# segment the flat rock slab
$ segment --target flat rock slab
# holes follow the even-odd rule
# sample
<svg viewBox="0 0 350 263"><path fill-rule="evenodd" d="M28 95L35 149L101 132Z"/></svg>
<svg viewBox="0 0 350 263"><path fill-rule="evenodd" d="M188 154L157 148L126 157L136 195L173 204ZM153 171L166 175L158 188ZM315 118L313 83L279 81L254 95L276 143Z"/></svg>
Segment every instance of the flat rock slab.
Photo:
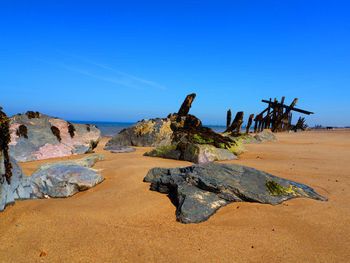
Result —
<svg viewBox="0 0 350 263"><path fill-rule="evenodd" d="M132 147L124 146L110 145L112 146L105 147L104 150L111 150L111 153L125 153L132 152L136 151L136 149Z"/></svg>
<svg viewBox="0 0 350 263"><path fill-rule="evenodd" d="M105 158L103 155L94 154L78 159L64 161L60 161L56 162L42 164L37 167L33 174L37 173L38 172L49 168L54 166L61 165L78 165L84 167L90 168L95 165L96 162L99 161L105 160Z"/></svg>
<svg viewBox="0 0 350 263"><path fill-rule="evenodd" d="M197 223L205 221L221 207L233 202L256 202L264 204L268 204L277 205L288 199L300 197L305 197L323 201L327 201L327 199L318 194L311 188L303 184L281 178L256 169L235 164L221 164L212 162L204 164L190 166L182 168L151 168L144 179L144 182L151 182L150 189L156 191L167 194L171 200L176 206L176 216L177 220L183 223Z"/></svg>
<svg viewBox="0 0 350 263"><path fill-rule="evenodd" d="M68 197L73 195L80 191L86 190L100 183L104 180L104 177L93 169L77 165L66 165L58 164L42 170L32 174L30 178L31 180L34 193L38 198L42 198L46 195L53 197Z"/></svg>

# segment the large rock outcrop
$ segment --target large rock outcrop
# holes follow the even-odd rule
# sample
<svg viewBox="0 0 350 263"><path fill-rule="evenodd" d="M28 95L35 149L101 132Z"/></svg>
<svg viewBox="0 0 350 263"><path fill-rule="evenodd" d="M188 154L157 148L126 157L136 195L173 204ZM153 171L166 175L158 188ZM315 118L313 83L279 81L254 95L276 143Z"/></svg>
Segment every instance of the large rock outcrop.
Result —
<svg viewBox="0 0 350 263"><path fill-rule="evenodd" d="M80 154L89 153L96 147L101 137L100 131L96 126L87 124L74 124L58 118L54 118L38 112L28 112L25 114L18 114L11 117L10 122L10 127L11 141L9 145L9 151L10 155L20 162L24 162L29 161Z"/></svg>
<svg viewBox="0 0 350 263"><path fill-rule="evenodd" d="M195 116L188 114L192 102L196 94L191 94L186 97L178 113L169 114L167 118L159 119L161 118L147 120L143 120L128 128L123 130L108 142L105 146L110 147L121 145L122 146L152 146L157 148L146 153L146 156L158 157L189 161L199 163L214 161L229 160L236 159L236 155L241 154L245 150L242 143L233 141L231 138L222 136L211 129L203 126L201 121Z"/></svg>
<svg viewBox="0 0 350 263"><path fill-rule="evenodd" d="M221 164L212 162L204 164L191 166L182 168L151 168L144 179L144 182L151 182L150 189L162 193L168 194L169 197L176 206L176 216L177 220L183 223L198 223L206 220L212 215L221 207L233 202L255 202L275 205L292 198L305 197L323 201L328 200L313 191L313 189L305 185L281 178L275 176L252 168L234 164Z"/></svg>
<svg viewBox="0 0 350 263"><path fill-rule="evenodd" d="M125 129L121 130L120 133L115 136L107 142L106 147L119 146L145 146L150 147L157 146L161 146L170 144L172 140L173 131L170 127L171 123L169 118L158 118L154 119L150 119L144 120L138 122L134 125Z"/></svg>

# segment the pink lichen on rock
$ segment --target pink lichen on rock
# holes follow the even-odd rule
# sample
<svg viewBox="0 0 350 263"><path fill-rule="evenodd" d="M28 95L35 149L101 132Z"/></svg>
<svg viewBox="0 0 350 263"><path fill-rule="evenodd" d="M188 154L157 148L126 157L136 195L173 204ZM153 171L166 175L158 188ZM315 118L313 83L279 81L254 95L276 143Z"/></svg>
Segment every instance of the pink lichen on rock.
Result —
<svg viewBox="0 0 350 263"><path fill-rule="evenodd" d="M72 147L70 147L62 143L56 145L50 144L46 143L48 144L46 144L38 149L39 150L33 153L36 158L36 160L40 160L50 158L52 158L64 156L68 156L73 154L72 151Z"/></svg>
<svg viewBox="0 0 350 263"><path fill-rule="evenodd" d="M11 145L15 145L17 142L18 134L17 136L16 132L21 124L17 123L10 123L10 128L9 128L11 140L12 141L8 144Z"/></svg>
<svg viewBox="0 0 350 263"><path fill-rule="evenodd" d="M45 159L49 158L67 156L75 154L82 154L93 151L93 148L99 143L101 133L97 127L93 125L77 124L72 124L64 120L58 118L54 118L44 114L40 114L40 117L29 119L26 114L19 114L12 117L10 129L11 137L11 142L9 145L10 152L17 161L23 162L28 161ZM28 138L20 137L16 134L17 129L23 124L28 130ZM69 131L69 126L71 130L71 134Z"/></svg>

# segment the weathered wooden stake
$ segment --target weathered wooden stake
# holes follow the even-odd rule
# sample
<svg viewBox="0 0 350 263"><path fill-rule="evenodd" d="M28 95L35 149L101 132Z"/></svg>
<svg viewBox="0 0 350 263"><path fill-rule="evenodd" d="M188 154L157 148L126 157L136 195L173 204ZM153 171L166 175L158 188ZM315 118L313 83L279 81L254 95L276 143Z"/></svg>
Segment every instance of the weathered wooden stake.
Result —
<svg viewBox="0 0 350 263"><path fill-rule="evenodd" d="M243 121L243 111L239 112L237 112L237 113L234 120L233 120L232 124L228 129L227 131L234 132L236 130L237 133L240 133L240 131Z"/></svg>
<svg viewBox="0 0 350 263"><path fill-rule="evenodd" d="M259 119L258 132L261 132L263 130L264 124L263 118L262 115L259 115Z"/></svg>
<svg viewBox="0 0 350 263"><path fill-rule="evenodd" d="M186 116L188 114L191 107L191 105L193 101L196 96L196 95L194 92L193 94L187 95L187 96L181 106L178 112L178 115L181 116Z"/></svg>
<svg viewBox="0 0 350 263"><path fill-rule="evenodd" d="M269 102L270 102L268 108L266 119L265 128L269 128L270 124L270 119L271 119L270 115L271 107L271 103L272 101L270 97Z"/></svg>
<svg viewBox="0 0 350 263"><path fill-rule="evenodd" d="M231 118L232 114L231 116L231 111L230 108L227 112L227 123L226 128L227 130L230 126L231 122Z"/></svg>
<svg viewBox="0 0 350 263"><path fill-rule="evenodd" d="M247 135L250 131L250 128L253 120L254 114L250 114L246 129L246 130Z"/></svg>
<svg viewBox="0 0 350 263"><path fill-rule="evenodd" d="M254 129L254 133L258 132L257 131L259 119L259 115L257 115L254 120L255 122Z"/></svg>

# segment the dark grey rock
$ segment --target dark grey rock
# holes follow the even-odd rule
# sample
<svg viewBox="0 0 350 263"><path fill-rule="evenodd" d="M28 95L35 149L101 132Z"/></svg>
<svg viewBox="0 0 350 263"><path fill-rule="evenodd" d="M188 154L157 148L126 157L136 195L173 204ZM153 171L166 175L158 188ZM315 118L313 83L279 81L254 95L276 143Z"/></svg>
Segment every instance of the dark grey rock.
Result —
<svg viewBox="0 0 350 263"><path fill-rule="evenodd" d="M167 194L176 206L176 214L177 220L183 223L198 223L206 220L219 208L231 202L255 202L275 205L292 198L305 197L323 201L328 200L313 191L313 189L305 185L281 178L253 168L232 164L207 163L200 165L195 165L183 168L154 168L149 171L144 179L145 182L151 182L150 189L156 191Z"/></svg>

